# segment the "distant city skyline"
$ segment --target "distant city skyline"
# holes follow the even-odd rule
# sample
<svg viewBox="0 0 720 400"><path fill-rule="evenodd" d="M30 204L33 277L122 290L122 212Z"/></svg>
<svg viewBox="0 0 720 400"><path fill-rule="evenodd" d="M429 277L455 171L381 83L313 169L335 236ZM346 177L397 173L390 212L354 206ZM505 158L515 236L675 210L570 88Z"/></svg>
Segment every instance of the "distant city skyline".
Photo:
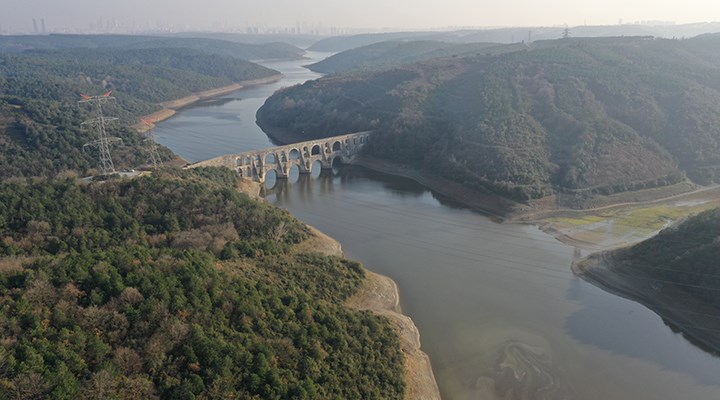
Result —
<svg viewBox="0 0 720 400"><path fill-rule="evenodd" d="M348 33L358 30L438 29L456 27L545 26L610 25L648 21L683 23L720 21L720 2L705 0L687 0L680 5L644 0L633 1L609 0L602 2L584 0L549 0L542 2L527 0L511 0L500 2L481 0L449 0L439 1L417 0L368 0L352 3L328 0L307 0L303 2L286 0L268 0L251 5L247 1L227 0L126 0L118 3L104 0L0 0L3 11L0 15L0 30L5 33L42 33L41 21L45 21L45 32L119 32L205 30L242 31L255 28L269 32L321 34Z"/></svg>

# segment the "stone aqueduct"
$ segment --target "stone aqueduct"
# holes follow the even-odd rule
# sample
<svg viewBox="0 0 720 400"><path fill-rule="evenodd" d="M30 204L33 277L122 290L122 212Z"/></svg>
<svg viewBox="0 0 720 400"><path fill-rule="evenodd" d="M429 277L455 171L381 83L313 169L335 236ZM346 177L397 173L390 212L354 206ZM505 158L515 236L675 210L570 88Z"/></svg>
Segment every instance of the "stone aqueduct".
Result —
<svg viewBox="0 0 720 400"><path fill-rule="evenodd" d="M238 172L242 177L264 182L268 173L273 170L278 178L287 178L292 167L298 166L299 172L307 174L311 173L314 163L318 160L322 168L331 168L336 159L346 163L356 156L368 141L371 135L371 131L366 131L303 142L253 151L225 155L191 164L188 168L212 166L225 166Z"/></svg>

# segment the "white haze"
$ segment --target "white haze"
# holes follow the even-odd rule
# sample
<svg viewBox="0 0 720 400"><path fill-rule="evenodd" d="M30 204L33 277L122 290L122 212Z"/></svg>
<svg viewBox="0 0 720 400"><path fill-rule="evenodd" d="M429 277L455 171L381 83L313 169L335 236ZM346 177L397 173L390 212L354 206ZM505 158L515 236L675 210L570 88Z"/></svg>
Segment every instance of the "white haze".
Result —
<svg viewBox="0 0 720 400"><path fill-rule="evenodd" d="M679 2L648 0L573 0L501 0L368 0L358 1L334 0L136 0L0 0L0 30L6 32L33 32L33 17L39 25L44 17L48 31L84 31L111 27L183 30L181 29L212 29L223 30L244 29L249 26L272 27L299 27L305 31L311 27L326 29L330 27L417 29L456 27L583 25L605 25L643 21L672 21L678 23L720 21L720 0L690 0Z"/></svg>

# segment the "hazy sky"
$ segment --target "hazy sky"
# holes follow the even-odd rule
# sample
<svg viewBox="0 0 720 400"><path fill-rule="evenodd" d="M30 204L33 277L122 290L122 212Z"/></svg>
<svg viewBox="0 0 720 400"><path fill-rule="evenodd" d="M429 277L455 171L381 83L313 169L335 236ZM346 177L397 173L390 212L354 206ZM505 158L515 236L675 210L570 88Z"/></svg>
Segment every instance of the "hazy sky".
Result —
<svg viewBox="0 0 720 400"><path fill-rule="evenodd" d="M616 24L621 18L625 23L640 20L655 20L687 22L720 21L720 0L691 0L679 1L657 0L453 0L365 0L357 1L335 0L61 0L0 0L0 28L4 31L32 31L32 18L45 18L48 30L59 30L71 28L88 29L91 23L97 24L100 18L127 23L157 24L206 28L222 24L226 27L243 28L248 25L294 26L299 22L314 25L365 28L439 28L453 26L527 26Z"/></svg>

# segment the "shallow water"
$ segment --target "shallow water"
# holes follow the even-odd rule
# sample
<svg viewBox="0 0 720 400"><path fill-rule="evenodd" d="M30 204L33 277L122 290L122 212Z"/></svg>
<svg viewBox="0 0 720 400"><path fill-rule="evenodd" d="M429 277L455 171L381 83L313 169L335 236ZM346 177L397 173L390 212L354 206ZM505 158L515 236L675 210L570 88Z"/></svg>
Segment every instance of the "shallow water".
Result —
<svg viewBox="0 0 720 400"><path fill-rule="evenodd" d="M562 244L532 226L496 224L485 217L438 196L411 181L379 174L355 167L349 167L314 178L301 175L293 184L283 180L268 195L268 200L339 240L348 256L364 263L368 268L391 277L399 284L404 312L412 317L420 330L423 348L429 355L444 399L450 399L720 399L720 360L687 342L681 335L673 333L657 315L637 303L617 297L574 277L570 270L574 249ZM272 90L319 76L301 68L304 60L267 64L289 76L286 80L270 86L247 89L226 96L230 101L191 108L160 124L156 132L161 142L188 160L195 161L223 154L271 146L269 140L254 123L255 112Z"/></svg>

